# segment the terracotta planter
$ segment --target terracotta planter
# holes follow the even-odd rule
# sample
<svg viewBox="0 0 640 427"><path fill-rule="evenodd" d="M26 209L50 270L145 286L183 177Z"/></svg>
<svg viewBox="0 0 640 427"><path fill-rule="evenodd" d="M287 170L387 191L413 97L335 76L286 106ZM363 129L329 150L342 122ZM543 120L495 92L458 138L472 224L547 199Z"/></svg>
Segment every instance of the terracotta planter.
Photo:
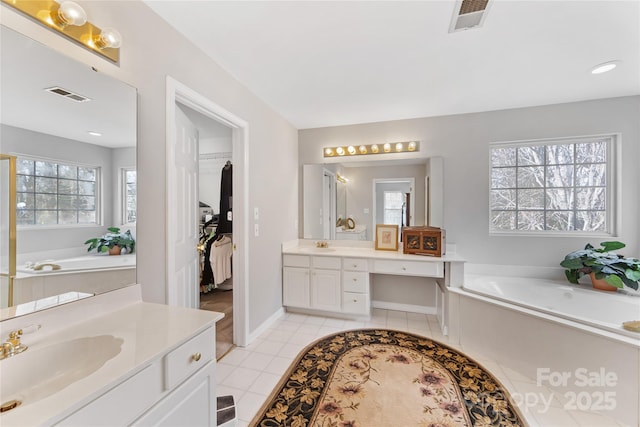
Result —
<svg viewBox="0 0 640 427"><path fill-rule="evenodd" d="M109 255L120 255L121 253L122 248L120 246L116 245L109 249Z"/></svg>
<svg viewBox="0 0 640 427"><path fill-rule="evenodd" d="M606 291L615 292L619 289L617 287L613 286L606 282L604 278L602 279L596 279L595 277L595 273L592 272L589 274L592 282L593 288L596 289Z"/></svg>

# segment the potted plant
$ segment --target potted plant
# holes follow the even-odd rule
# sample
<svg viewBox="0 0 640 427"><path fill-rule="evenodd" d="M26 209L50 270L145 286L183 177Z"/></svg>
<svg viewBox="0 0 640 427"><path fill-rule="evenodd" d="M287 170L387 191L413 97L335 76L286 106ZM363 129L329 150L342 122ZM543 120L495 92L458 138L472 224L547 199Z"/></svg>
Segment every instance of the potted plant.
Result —
<svg viewBox="0 0 640 427"><path fill-rule="evenodd" d="M91 251L95 249L98 253L105 252L109 252L110 255L119 255L123 249L128 253L132 253L135 248L135 241L129 230L121 234L119 227L109 227L107 233L100 237L89 239L84 243L89 245L87 251Z"/></svg>
<svg viewBox="0 0 640 427"><path fill-rule="evenodd" d="M569 282L577 284L579 279L585 275L590 275L595 288L600 289L601 285L608 286L608 290L615 291L626 286L637 291L640 279L640 260L636 258L627 258L612 252L625 247L624 243L613 241L600 243L601 248L594 248L591 244L587 244L584 249L572 252L566 255L560 265L566 268L565 274ZM598 284L598 280L604 280L604 284Z"/></svg>

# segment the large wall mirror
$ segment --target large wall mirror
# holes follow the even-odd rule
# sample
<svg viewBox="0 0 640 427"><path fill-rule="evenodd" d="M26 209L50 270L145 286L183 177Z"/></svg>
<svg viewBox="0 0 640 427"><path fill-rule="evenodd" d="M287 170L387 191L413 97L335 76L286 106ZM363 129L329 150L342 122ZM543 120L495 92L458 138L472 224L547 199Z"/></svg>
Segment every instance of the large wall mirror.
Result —
<svg viewBox="0 0 640 427"><path fill-rule="evenodd" d="M0 173L0 188L2 216L0 227L0 267L1 271L0 304L4 318L97 294L136 282L136 251L117 256L87 251L86 240L105 235L110 227L118 227L122 233L129 231L135 240L136 206L136 128L137 94L136 89L47 47L5 26L0 26L1 69L0 150L4 157L16 158L16 206L9 206L10 194L8 162L3 161ZM11 290L7 275L11 256L9 213L11 209L16 209L16 273Z"/></svg>
<svg viewBox="0 0 640 427"><path fill-rule="evenodd" d="M338 163L314 164L305 164L302 168L303 194L303 224L302 237L307 239L374 240L375 224L396 223L400 225L429 225L435 227L444 227L443 202L443 160L440 156L410 160L374 161L357 161Z"/></svg>

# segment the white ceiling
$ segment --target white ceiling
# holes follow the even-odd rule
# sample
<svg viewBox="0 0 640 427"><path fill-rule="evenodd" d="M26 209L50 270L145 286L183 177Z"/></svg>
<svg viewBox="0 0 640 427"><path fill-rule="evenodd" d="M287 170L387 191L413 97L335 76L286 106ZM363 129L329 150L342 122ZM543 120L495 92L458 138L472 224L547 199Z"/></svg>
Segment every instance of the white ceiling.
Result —
<svg viewBox="0 0 640 427"><path fill-rule="evenodd" d="M136 145L136 89L97 71L6 27L0 26L0 48L2 55L0 66L0 123L38 132L112 148L123 147L132 147ZM92 100L79 103L43 90L54 86L58 86ZM103 135L99 137L90 135L89 131L99 132Z"/></svg>
<svg viewBox="0 0 640 427"><path fill-rule="evenodd" d="M481 28L453 33L448 32L456 1L256 1L170 1L146 0L150 7L299 129L409 118L434 116L504 109L628 95L640 94L640 1L547 1L491 0L486 19ZM622 60L620 66L611 72L595 76L590 73L592 66L611 60Z"/></svg>

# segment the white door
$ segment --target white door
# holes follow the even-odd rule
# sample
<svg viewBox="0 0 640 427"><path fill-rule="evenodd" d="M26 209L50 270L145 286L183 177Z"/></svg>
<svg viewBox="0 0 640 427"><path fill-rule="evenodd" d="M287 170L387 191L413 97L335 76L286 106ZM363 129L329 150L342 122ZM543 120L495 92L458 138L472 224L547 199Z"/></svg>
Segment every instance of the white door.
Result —
<svg viewBox="0 0 640 427"><path fill-rule="evenodd" d="M171 305L195 308L199 308L199 266L198 253L196 248L198 243L198 200L197 196L198 182L198 153L199 143L197 129L180 108L180 104L176 104L176 115L175 119L176 131L175 143L168 151L167 155L169 164L173 166L168 168L168 201L167 216L168 266L167 303Z"/></svg>

